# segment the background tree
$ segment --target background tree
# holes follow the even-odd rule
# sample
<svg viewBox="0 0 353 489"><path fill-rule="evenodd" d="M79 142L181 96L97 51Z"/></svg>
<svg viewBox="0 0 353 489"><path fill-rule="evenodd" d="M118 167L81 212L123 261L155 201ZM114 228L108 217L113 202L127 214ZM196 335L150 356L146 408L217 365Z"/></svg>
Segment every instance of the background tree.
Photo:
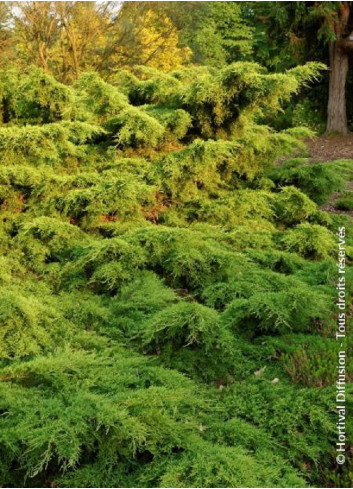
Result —
<svg viewBox="0 0 353 489"><path fill-rule="evenodd" d="M51 72L65 82L78 77L80 72L90 70L98 71L107 78L117 69L141 64L168 71L192 63L212 65L220 67L236 60L243 59L251 53L252 37L252 28L244 23L242 7L236 2L156 2L88 2L76 1L54 2L11 2L1 7L12 17L14 26L11 32L18 62L22 63L24 67L31 63L41 67L47 72Z"/></svg>
<svg viewBox="0 0 353 489"><path fill-rule="evenodd" d="M150 66L167 72L192 64L220 67L237 60L255 60L272 71L279 71L296 66L308 60L321 61L331 67L327 77L315 90L315 97L305 98L305 91L300 96L299 104L292 103L291 107L279 121L279 125L302 122L302 111L312 127L320 129L327 116L326 131L346 133L353 113L353 104L347 103L351 96L345 85L350 87L349 64L352 42L349 37L353 28L351 2L177 2L78 2L74 1L56 2L33 2L1 3L2 21L0 28L2 59L9 60L25 69L29 64L35 64L66 83L78 78L82 71L97 71L107 80L118 70L138 65ZM327 114L323 113L323 104L327 105Z"/></svg>
<svg viewBox="0 0 353 489"><path fill-rule="evenodd" d="M95 69L99 62L101 54L105 46L105 41L109 35L109 15L105 4L96 4L92 2L22 2L14 4L10 4L12 16L14 20L14 33L15 45L19 61L26 65L33 63L41 67L47 72L51 72L58 76L63 82L79 76L80 70Z"/></svg>
<svg viewBox="0 0 353 489"><path fill-rule="evenodd" d="M248 2L244 5L243 10L248 19L250 26L255 24L254 45L255 55L260 62L275 70L281 70L301 63L305 60L323 61L329 66L327 102L327 118L326 129L328 133L336 132L345 134L348 130L347 123L346 90L346 83L348 72L350 55L353 45L351 34L353 27L353 19L352 2L302 2ZM323 93L317 99L323 99L327 95Z"/></svg>
<svg viewBox="0 0 353 489"><path fill-rule="evenodd" d="M161 2L156 4L152 2L125 2L120 9L117 9L117 14L113 20L113 41L110 47L110 56L109 61L113 63L113 68L140 65L150 66L167 71L178 68L190 60L192 52L187 45L182 46L179 41L180 29L170 15L168 2ZM112 70L107 65L106 71Z"/></svg>
<svg viewBox="0 0 353 489"><path fill-rule="evenodd" d="M158 68L168 71L179 67L191 58L191 49L186 45L181 46L179 42L179 30L168 14L166 6L154 6L152 2L127 2L123 4L119 2L84 2L80 1L52 2L35 2L10 3L2 7L14 22L12 31L13 45L16 50L17 61L25 67L32 63L54 74L64 82L77 79L81 71L97 71L107 77L118 68L129 67L139 64Z"/></svg>
<svg viewBox="0 0 353 489"><path fill-rule="evenodd" d="M232 62L249 57L252 51L252 38L253 28L246 24L244 12L239 2L179 2L176 6L175 2L163 2L173 22L179 27L181 41L192 49L192 55L191 62L199 64L205 64L219 67Z"/></svg>
<svg viewBox="0 0 353 489"><path fill-rule="evenodd" d="M57 39L58 18L54 2L29 2L22 2L17 6L12 8L12 13L15 23L15 33L16 39L19 43L17 47L19 54L32 61L42 67L44 71L49 72L49 60L51 51Z"/></svg>
<svg viewBox="0 0 353 489"><path fill-rule="evenodd" d="M0 67L10 64L8 63L14 60L13 39L13 30L11 27L11 12L9 6L6 2L1 2L0 5Z"/></svg>

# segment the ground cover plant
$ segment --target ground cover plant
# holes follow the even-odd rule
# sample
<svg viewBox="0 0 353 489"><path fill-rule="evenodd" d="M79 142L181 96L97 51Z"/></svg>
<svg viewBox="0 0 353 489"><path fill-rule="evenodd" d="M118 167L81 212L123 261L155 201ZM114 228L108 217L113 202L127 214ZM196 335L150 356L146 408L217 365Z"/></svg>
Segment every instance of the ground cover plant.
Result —
<svg viewBox="0 0 353 489"><path fill-rule="evenodd" d="M353 171L353 160L326 166L298 158L276 167L277 159L304 147L303 138L314 137L310 130L298 127L276 131L269 122L301 87L317 77L322 65L313 63L281 73L270 73L254 62L234 62L221 69L193 67L164 73L154 68L117 71L109 82L89 71L67 86L38 68L4 70L1 75L0 178L1 223L0 310L0 454L1 484L10 487L279 487L352 486L352 446L348 445L346 465L338 472L335 463L336 421L335 403L335 323L337 227L347 226L347 294L352 294L353 227L348 216L325 213L318 207L349 180ZM351 409L351 385L347 386L347 410ZM348 354L353 344L347 339Z"/></svg>

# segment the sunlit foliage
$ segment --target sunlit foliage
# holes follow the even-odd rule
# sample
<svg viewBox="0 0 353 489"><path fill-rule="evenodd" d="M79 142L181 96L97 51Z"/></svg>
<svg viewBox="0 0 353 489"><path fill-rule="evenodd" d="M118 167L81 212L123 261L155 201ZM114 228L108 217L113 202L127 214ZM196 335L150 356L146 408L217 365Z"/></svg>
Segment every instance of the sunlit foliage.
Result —
<svg viewBox="0 0 353 489"><path fill-rule="evenodd" d="M31 68L21 74L12 69L1 73L0 180L0 251L0 376L1 380L0 467L2 483L11 487L297 487L336 483L326 468L333 464L336 421L332 407L335 351L333 341L336 268L334 260L336 227L343 218L327 215L316 207L342 185L333 164L328 168L298 160L275 168L276 159L303 145L301 138L312 134L305 128L277 131L265 122L307 81L318 75L318 64L274 76L255 63L236 62L222 69L196 67L164 73L153 67L116 72L109 84L92 71L78 76L75 82L66 86L47 73ZM352 162L337 163L346 178L353 171ZM342 474L342 484L349 485L349 473ZM351 239L347 245L348 260L352 259Z"/></svg>

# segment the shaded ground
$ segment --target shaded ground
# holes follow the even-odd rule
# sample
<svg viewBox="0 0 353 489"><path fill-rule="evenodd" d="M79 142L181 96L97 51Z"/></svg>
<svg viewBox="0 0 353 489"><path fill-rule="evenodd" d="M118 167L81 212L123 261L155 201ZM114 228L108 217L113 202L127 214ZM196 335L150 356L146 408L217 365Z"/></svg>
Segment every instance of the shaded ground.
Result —
<svg viewBox="0 0 353 489"><path fill-rule="evenodd" d="M335 206L336 201L341 197L342 193L343 192L334 192L336 193L332 194L329 201L321 206L320 205L320 209L330 213L341 214L350 215L353 219L353 211L343 210L336 209ZM346 191L353 192L353 182L349 182L346 186L343 191L348 192Z"/></svg>
<svg viewBox="0 0 353 489"><path fill-rule="evenodd" d="M326 162L344 159L353 159L353 132L345 136L322 136L314 140L309 140L307 143L307 148L310 155L310 161L314 163L319 162ZM349 182L341 192L335 192L331 197L329 201L321 206L321 209L327 212L339 214L345 214L353 217L353 211L343 210L339 210L335 208L335 204L342 194L342 192L353 192L353 182Z"/></svg>
<svg viewBox="0 0 353 489"><path fill-rule="evenodd" d="M322 162L343 159L353 159L353 132L345 136L322 136L313 140L309 140L307 143L308 150L310 153L312 162Z"/></svg>

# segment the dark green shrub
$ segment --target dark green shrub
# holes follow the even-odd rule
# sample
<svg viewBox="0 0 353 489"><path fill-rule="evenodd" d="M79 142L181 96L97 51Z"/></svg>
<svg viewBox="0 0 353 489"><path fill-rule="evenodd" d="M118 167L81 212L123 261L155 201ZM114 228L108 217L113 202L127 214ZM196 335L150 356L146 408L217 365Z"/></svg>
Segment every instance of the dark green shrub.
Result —
<svg viewBox="0 0 353 489"><path fill-rule="evenodd" d="M300 388L288 385L280 379L276 385L268 381L257 380L245 383L235 383L221 393L229 416L237 416L253 424L281 442L278 447L280 453L285 453L287 460L291 461L294 466L299 468L305 477L315 485L329 485L324 475L325 465L331 463L334 456L336 439L336 412L332 403L332 396L336 396L334 387L320 388Z"/></svg>
<svg viewBox="0 0 353 489"><path fill-rule="evenodd" d="M286 372L290 377L292 382L302 384L308 386L313 386L317 387L333 385L337 378L337 370L336 366L338 354L339 346L335 339L328 338L324 338L318 335L290 335L277 339L268 339L273 349L273 354L278 360Z"/></svg>
<svg viewBox="0 0 353 489"><path fill-rule="evenodd" d="M153 315L146 323L141 324L142 330L139 334L142 338L142 344L145 351L159 356L162 364L189 374L196 374L199 378L214 379L224 376L231 365L232 337L222 323L216 311L196 303L181 302L169 306Z"/></svg>
<svg viewBox="0 0 353 489"><path fill-rule="evenodd" d="M113 294L123 284L133 279L139 271L145 264L146 256L141 247L131 244L120 238L113 238L94 242L81 251L81 253L76 260L66 265L63 270L63 284L81 285L85 284L97 292Z"/></svg>
<svg viewBox="0 0 353 489"><path fill-rule="evenodd" d="M129 338L141 342L144 336L145 326L146 321L158 312L165 310L165 308L179 300L178 296L174 290L166 286L160 278L154 273L145 271L141 273L129 284L122 286L118 293L110 302L110 306L115 319L114 322L119 329Z"/></svg>
<svg viewBox="0 0 353 489"><path fill-rule="evenodd" d="M5 414L0 419L1 428L0 445L4 483L21 486L22 481L30 477L31 484L44 485L48 474L59 469L59 473L49 477L54 482L63 475L70 479L75 479L75 469L95 468L95 475L84 479L87 486L105 486L106 478L115 471L115 485L127 486L127 473L137 471L136 456L144 453L170 460L175 449L187 445L191 433L197 434L193 411L194 407L201 409L203 404L193 384L179 373L150 365L147 360L115 347L102 353L67 350L48 357L40 357L30 362L18 363L2 370L0 410ZM121 464L130 470L121 472L118 468ZM78 469L77 478L81 475ZM92 456L95 462L90 462Z"/></svg>
<svg viewBox="0 0 353 489"><path fill-rule="evenodd" d="M201 288L208 284L226 277L231 273L232 263L246 263L245 259L232 253L229 248L218 243L213 238L207 238L203 233L180 228L170 228L159 226L142 229L129 233L126 237L130 242L139 244L145 251L148 263L148 267L165 277L168 283L174 286L193 290Z"/></svg>
<svg viewBox="0 0 353 489"><path fill-rule="evenodd" d="M336 209L346 211L352 211L353 209L353 192L345 192L335 201L334 205Z"/></svg>
<svg viewBox="0 0 353 489"><path fill-rule="evenodd" d="M297 159L284 163L283 166L271 171L270 178L279 186L288 185L292 185L298 188L308 195L313 201L319 204L326 202L331 194L336 191L342 189L344 182L339 173L335 168L330 166L325 163L315 164L306 164L305 160Z"/></svg>
<svg viewBox="0 0 353 489"><path fill-rule="evenodd" d="M287 333L292 331L299 332L308 332L314 328L315 323L322 321L327 317L327 296L321 293L313 291L308 287L304 287L298 288L294 287L278 292L263 292L255 293L247 299L235 299L228 305L223 314L224 319L229 325L245 335L248 334L257 334L268 331L275 333Z"/></svg>

